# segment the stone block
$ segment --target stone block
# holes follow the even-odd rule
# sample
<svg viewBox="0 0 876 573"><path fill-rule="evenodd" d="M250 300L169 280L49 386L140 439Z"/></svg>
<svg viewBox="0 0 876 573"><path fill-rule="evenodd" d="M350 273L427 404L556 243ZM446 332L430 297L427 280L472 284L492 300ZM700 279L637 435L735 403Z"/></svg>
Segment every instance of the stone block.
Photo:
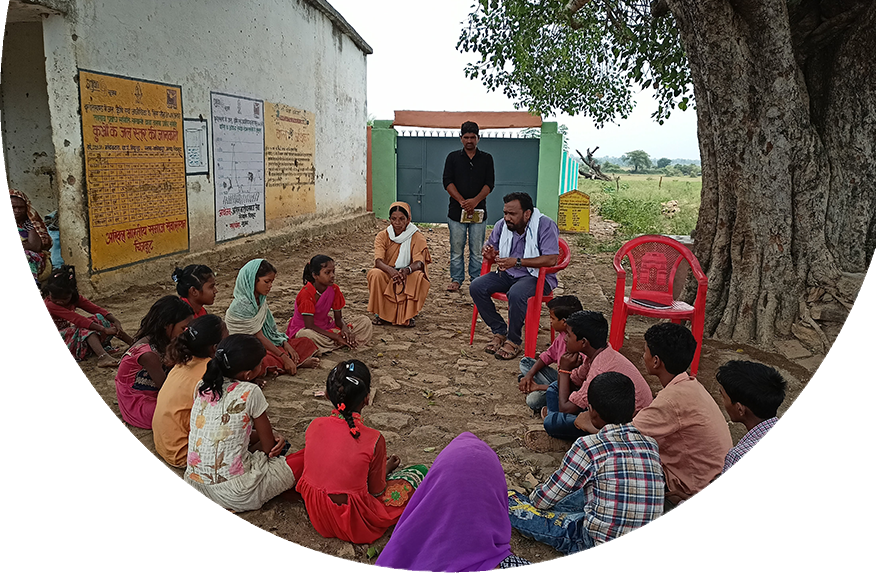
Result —
<svg viewBox="0 0 876 573"><path fill-rule="evenodd" d="M820 322L838 322L841 324L854 324L855 320L846 308L841 304L837 302L819 302L812 305L810 311L814 319Z"/></svg>
<svg viewBox="0 0 876 573"><path fill-rule="evenodd" d="M368 414L367 419L367 424L378 429L400 430L411 424L413 417L407 414L387 412Z"/></svg>
<svg viewBox="0 0 876 573"><path fill-rule="evenodd" d="M779 353L780 353L790 360L793 360L806 357L811 356L811 352L805 348L798 340L795 339L775 341L775 346Z"/></svg>

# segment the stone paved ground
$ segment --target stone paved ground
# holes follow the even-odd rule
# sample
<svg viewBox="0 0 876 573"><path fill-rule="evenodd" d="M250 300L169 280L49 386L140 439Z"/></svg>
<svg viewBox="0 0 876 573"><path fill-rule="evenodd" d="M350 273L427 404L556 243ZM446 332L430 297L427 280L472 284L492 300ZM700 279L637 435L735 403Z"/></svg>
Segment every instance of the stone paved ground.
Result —
<svg viewBox="0 0 876 573"><path fill-rule="evenodd" d="M531 416L516 386L517 362L498 361L481 350L489 338L489 331L480 321L473 346L467 344L472 308L466 284L460 294L447 293L449 251L447 229L442 226L423 228L435 261L428 271L433 284L426 307L412 330L388 326L376 327L373 343L358 351L337 351L324 357L321 369L300 371L296 377L282 376L268 382L265 388L271 422L297 448L304 446L304 431L314 418L330 413L330 403L312 395L323 388L328 370L339 361L355 356L370 365L376 390L374 402L362 412L366 423L384 432L390 453L400 454L403 463L431 463L446 444L461 431L471 431L495 448L504 467L508 484L529 490L552 473L559 464L562 454L537 454L523 448L522 437L528 428L541 428L540 422ZM368 294L364 275L373 264L373 235L387 224L377 220L372 232L308 239L264 254L280 271L268 300L281 328L291 315L305 262L316 253L328 254L337 261L337 281L349 302L345 313L365 314ZM785 355L764 352L756 348L707 340L702 355L699 378L721 404L714 377L717 366L730 359L744 358L762 361L778 368L789 382L789 395L782 412L802 389L822 359L790 344ZM320 551L363 562L368 548L321 537L311 528L303 505L273 500L260 509L239 516L283 538ZM610 313L615 276L611 264L612 254L584 255L575 246L575 235L565 236L573 247L572 264L560 276L562 292L579 296L585 308ZM108 298L94 297L95 302L113 310L131 334L155 299L175 291L170 275L175 262L168 260L166 273L149 287L138 287ZM246 260L230 260L215 268L220 292L211 312L222 315L230 302L237 270ZM114 372L96 369L93 357L80 365L108 406L118 413L113 381ZM643 350L642 333L653 321L632 317L626 330L628 339L621 351L638 366ZM513 533L512 550L529 560L540 561L560 556L549 548ZM148 450L154 453L151 431L130 428ZM545 348L549 341L547 313L543 313L538 348ZM612 227L594 218L593 231L597 238L607 236ZM743 426L731 423L731 432L737 441L744 432ZM390 531L372 545L380 550L389 538ZM660 387L656 380L649 380L655 393Z"/></svg>

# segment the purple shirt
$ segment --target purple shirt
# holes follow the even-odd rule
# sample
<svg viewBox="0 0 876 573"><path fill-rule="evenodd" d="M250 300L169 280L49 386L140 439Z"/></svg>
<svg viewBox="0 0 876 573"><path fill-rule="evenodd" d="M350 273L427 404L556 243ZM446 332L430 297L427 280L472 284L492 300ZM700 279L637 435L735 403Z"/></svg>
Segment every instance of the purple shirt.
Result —
<svg viewBox="0 0 876 573"><path fill-rule="evenodd" d="M785 425L777 418L769 418L751 429L728 453L717 489L706 493L706 507L678 501L678 509L705 535L724 535L724 553L742 573L812 573L824 563L824 546L827 533L827 518L830 505L830 479L818 448L803 428Z"/></svg>
<svg viewBox="0 0 876 573"><path fill-rule="evenodd" d="M557 224L548 217L543 215L540 219L537 235L538 243L538 248L540 255L559 255L559 232ZM511 246L509 257L524 259L525 245L525 234L512 233ZM486 244L493 246L497 251L501 234L505 227L505 222L502 218L494 227ZM522 278L530 275L526 268L518 268L512 267L504 271L514 278ZM546 274L546 281L552 291L556 288L558 281L555 273Z"/></svg>

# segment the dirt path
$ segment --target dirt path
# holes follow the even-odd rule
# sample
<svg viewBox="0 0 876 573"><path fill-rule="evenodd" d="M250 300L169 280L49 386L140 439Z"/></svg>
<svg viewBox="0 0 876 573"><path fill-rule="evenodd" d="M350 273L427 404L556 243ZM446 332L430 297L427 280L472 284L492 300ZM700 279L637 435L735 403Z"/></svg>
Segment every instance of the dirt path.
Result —
<svg viewBox="0 0 876 573"><path fill-rule="evenodd" d="M435 262L429 269L433 289L414 330L388 326L377 326L372 344L358 351L337 351L324 357L320 370L301 370L296 377L283 376L268 382L264 390L272 423L297 449L304 446L304 431L314 418L330 413L330 403L313 397L313 392L324 388L326 373L337 362L356 356L370 366L376 390L375 402L362 413L366 424L383 431L390 453L397 453L404 463L431 463L444 446L460 432L471 431L494 448L502 461L508 484L529 489L558 468L562 454L534 454L521 445L525 430L542 426L525 405L516 385L517 361L499 361L482 351L490 332L480 321L473 347L467 343L472 306L465 284L460 293L447 293L449 246L446 227L423 228ZM284 247L265 255L280 271L268 300L279 325L284 329L300 286L303 266L312 255L320 253L333 257L337 264L337 282L349 302L344 314L366 314L368 293L364 275L373 264L373 236L387 224L377 220L372 233L333 236ZM289 541L323 552L363 562L374 562L366 557L367 547L319 537L310 524L303 505L273 500L259 510L240 514L242 518ZM716 367L730 359L754 359L778 368L789 382L789 395L780 413L795 399L821 360L810 356L804 366L779 354L765 353L755 348L705 341L698 377L720 404L715 378ZM574 251L570 268L559 275L564 294L577 294L585 308L601 311L610 319L611 304L604 294L612 295L615 279L610 254L585 255L575 248L575 236L565 236ZM109 298L94 297L95 302L110 309L132 334L154 300L175 290L170 275L174 264L168 260L166 275L153 285L137 288ZM246 260L230 260L215 268L220 293L210 311L221 316L229 305L237 271ZM80 366L108 406L119 416L113 380L115 371L97 369L93 357ZM631 317L622 353L639 366L643 350L642 334L654 321ZM512 550L529 560L544 561L561 555L548 547L513 533ZM148 450L154 453L151 431L130 428ZM549 327L545 311L538 345L541 350L549 343ZM741 424L730 424L735 442L745 433ZM593 223L596 237L606 233L606 226L596 219ZM372 546L382 549L392 529ZM649 380L655 393L660 387L656 380Z"/></svg>

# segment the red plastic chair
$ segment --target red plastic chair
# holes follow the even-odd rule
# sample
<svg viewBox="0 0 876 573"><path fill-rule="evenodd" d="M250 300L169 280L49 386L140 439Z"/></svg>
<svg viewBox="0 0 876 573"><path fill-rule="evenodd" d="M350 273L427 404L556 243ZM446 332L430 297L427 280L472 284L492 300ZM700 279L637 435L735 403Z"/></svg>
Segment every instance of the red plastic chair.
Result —
<svg viewBox="0 0 876 573"><path fill-rule="evenodd" d="M677 324L684 320L691 320L691 330L697 342L697 347L691 366L691 374L696 375L701 352L704 327L705 305L708 281L697 260L688 248L674 239L660 235L645 235L628 241L615 255L614 262L617 277L611 324L610 343L615 350L620 350L624 341L625 326L629 314L668 319ZM687 261L698 284L697 293L693 306L673 298L673 286L676 273L682 260ZM622 262L625 257L629 258L632 275L632 289L629 297L625 296L626 271L622 268Z"/></svg>
<svg viewBox="0 0 876 573"><path fill-rule="evenodd" d="M559 238L559 254L557 266L540 268L536 288L536 294L528 299L525 326L524 350L525 356L533 358L535 357L542 304L552 300L552 294L544 295L543 292L546 275L565 269L569 265L571 257L569 245L563 238ZM473 342L478 314L476 305L473 311L470 336L470 346ZM484 258L480 275L488 274L495 261ZM508 302L505 293L492 293L492 298ZM556 335L551 327L551 342Z"/></svg>

